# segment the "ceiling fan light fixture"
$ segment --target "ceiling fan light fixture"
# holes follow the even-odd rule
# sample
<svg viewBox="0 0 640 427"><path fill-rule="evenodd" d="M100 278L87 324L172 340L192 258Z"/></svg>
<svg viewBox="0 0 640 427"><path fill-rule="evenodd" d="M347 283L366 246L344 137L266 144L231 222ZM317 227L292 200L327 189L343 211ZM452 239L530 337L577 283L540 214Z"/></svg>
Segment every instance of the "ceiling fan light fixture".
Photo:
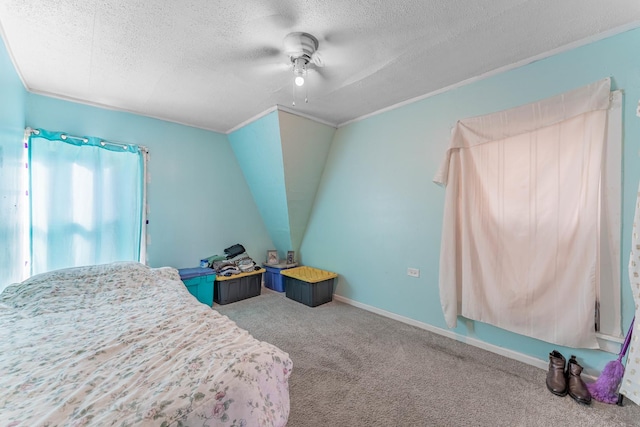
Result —
<svg viewBox="0 0 640 427"><path fill-rule="evenodd" d="M292 60L293 64L294 81L297 86L303 86L305 82L305 77L307 73L307 65L308 61L303 57L299 57Z"/></svg>
<svg viewBox="0 0 640 427"><path fill-rule="evenodd" d="M287 34L283 42L285 52L290 59L294 76L293 95L293 100L292 105L295 106L297 87L301 87L305 85L305 81L308 67L312 61L311 66L324 64L314 62L314 58L318 45L317 39L308 33L298 32ZM307 91L305 86L304 94L305 93L304 99L305 103L308 103Z"/></svg>

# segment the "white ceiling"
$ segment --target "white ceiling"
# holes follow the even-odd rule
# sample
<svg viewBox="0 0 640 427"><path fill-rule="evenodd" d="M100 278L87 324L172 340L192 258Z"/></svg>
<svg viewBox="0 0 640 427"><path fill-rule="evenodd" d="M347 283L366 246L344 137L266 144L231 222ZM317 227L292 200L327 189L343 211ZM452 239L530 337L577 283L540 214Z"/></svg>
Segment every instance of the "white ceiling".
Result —
<svg viewBox="0 0 640 427"><path fill-rule="evenodd" d="M225 132L277 105L337 125L509 65L521 62L574 43L636 26L640 19L639 0L287 0L144 0L0 0L0 30L26 88L30 91L131 112L221 132ZM292 73L287 69L288 59L281 51L283 37L291 31L306 31L317 37L325 68L308 72L308 105L300 97L292 108Z"/></svg>

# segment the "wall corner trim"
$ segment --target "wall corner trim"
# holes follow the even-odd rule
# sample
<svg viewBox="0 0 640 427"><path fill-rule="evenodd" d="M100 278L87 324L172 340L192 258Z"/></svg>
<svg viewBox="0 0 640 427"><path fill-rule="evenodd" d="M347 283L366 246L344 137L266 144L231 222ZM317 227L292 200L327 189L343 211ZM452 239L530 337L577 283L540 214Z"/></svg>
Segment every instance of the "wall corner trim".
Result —
<svg viewBox="0 0 640 427"><path fill-rule="evenodd" d="M277 106L273 106L254 116L238 124L232 128L226 131L225 134L228 135L244 127L277 110Z"/></svg>
<svg viewBox="0 0 640 427"><path fill-rule="evenodd" d="M280 111L286 112L290 114L311 120L321 124L323 124L337 129L337 124L324 120L318 118L307 114L301 113L302 112L280 105L276 105L277 109Z"/></svg>

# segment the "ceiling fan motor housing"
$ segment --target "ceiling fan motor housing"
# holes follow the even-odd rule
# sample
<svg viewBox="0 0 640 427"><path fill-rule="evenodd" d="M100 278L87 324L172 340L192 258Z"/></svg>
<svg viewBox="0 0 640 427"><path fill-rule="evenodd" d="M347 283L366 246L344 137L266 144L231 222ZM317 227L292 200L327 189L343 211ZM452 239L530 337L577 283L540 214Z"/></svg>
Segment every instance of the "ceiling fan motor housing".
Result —
<svg viewBox="0 0 640 427"><path fill-rule="evenodd" d="M298 59L303 59L307 64L311 59L312 55L317 51L319 43L313 35L302 32L294 32L287 35L284 39L283 43L285 52L294 63Z"/></svg>

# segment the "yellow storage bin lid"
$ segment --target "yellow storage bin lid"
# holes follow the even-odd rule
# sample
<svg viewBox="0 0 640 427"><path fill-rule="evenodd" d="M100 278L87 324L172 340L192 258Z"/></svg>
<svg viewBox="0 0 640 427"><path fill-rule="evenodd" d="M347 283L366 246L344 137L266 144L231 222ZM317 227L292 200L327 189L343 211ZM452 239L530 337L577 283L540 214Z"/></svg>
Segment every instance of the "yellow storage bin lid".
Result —
<svg viewBox="0 0 640 427"><path fill-rule="evenodd" d="M306 266L297 267L283 270L280 271L280 274L294 278L303 281L310 283L315 283L323 281L334 278L338 277L338 274L328 271Z"/></svg>
<svg viewBox="0 0 640 427"><path fill-rule="evenodd" d="M242 273L234 274L230 276L218 275L215 276L215 280L218 281L222 281L238 279L239 278L263 273L267 271L261 267L259 270L255 270Z"/></svg>

